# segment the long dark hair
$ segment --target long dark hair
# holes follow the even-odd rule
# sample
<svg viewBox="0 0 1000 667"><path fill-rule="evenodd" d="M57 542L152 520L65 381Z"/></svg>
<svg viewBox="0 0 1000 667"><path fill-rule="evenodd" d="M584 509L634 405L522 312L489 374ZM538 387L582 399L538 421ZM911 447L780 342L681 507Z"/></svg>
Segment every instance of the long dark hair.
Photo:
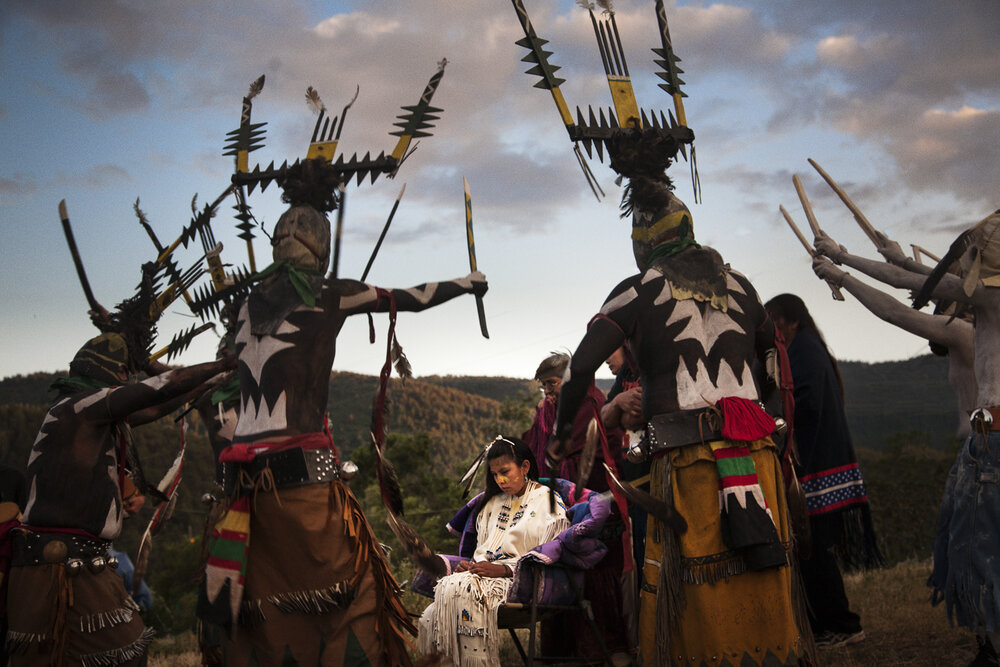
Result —
<svg viewBox="0 0 1000 667"><path fill-rule="evenodd" d="M518 438L507 436L499 436L489 447L483 465L487 467L486 474L486 488L480 508L492 497L502 492L488 466L491 461L504 457L510 457L516 466L520 467L525 460L530 462L527 478L537 481L539 477L539 470L535 457L527 443Z"/></svg>
<svg viewBox="0 0 1000 667"><path fill-rule="evenodd" d="M795 294L785 293L774 297L765 304L765 308L770 314L773 320L779 317L789 322L797 322L799 331L810 330L814 332L820 341L832 365L838 383L842 401L844 397L844 385L837 361L830 351L821 332L815 323L802 299Z"/></svg>

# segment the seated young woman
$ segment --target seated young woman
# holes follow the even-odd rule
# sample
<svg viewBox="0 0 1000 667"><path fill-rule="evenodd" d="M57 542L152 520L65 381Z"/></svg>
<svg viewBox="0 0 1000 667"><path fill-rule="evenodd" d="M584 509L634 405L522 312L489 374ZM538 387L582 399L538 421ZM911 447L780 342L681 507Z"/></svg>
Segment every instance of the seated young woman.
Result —
<svg viewBox="0 0 1000 667"><path fill-rule="evenodd" d="M554 538L569 525L564 504L560 498L551 512L548 489L538 482L538 471L534 456L526 443L517 438L500 436L489 446L485 459L489 472L476 520L477 542L472 559L458 562L452 573L440 579L434 590L434 601L424 612L419 621L419 645L421 652L442 654L442 665L482 666L499 666L496 610L506 599L516 561L530 550Z"/></svg>

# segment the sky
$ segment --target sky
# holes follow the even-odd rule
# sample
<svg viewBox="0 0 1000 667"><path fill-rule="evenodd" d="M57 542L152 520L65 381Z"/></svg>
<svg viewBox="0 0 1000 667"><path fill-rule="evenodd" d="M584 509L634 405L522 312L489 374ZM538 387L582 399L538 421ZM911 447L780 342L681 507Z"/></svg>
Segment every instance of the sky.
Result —
<svg viewBox="0 0 1000 667"><path fill-rule="evenodd" d="M367 281L383 287L404 287L467 274L462 176L470 182L478 263L491 285L484 301L491 339L480 336L474 301L466 296L420 314L401 313L396 331L416 374L530 376L550 350L575 350L588 322L616 283L634 273L629 222L619 218L620 188L607 164L589 162L607 196L599 202L589 190L549 93L536 87L516 40L524 37L511 4L502 0L312 1L241 0L133 2L8 0L0 5L0 190L2 350L0 376L64 369L80 345L95 334L58 218L58 202L65 198L77 243L96 298L109 309L135 291L141 263L155 259L155 250L132 210L137 199L162 243L172 242L190 218L193 199L201 207L227 189L233 159L222 155L227 132L238 127L242 95L261 73L267 80L253 107L253 122L267 122L264 147L249 156L261 165L304 157L315 119L303 95L312 85L335 114L360 90L345 122L337 154L391 151L399 107L415 104L442 57L449 63L432 104L445 111L396 176L348 186L339 275L359 278L400 187L407 190ZM837 358L872 362L907 358L927 352L927 344L878 320L852 299L835 303L777 209L783 203L804 231L808 229L791 180L800 173L824 230L856 254L879 257L850 215L806 161L811 156L841 184L872 222L908 249L912 242L941 255L956 235L999 207L1000 98L996 70L1000 57L1000 4L992 0L843 0L758 0L715 2L666 1L674 49L683 62L687 119L694 132L703 202L695 204L688 162L669 171L693 215L696 235L752 281L763 300L785 291L802 295ZM587 11L567 0L524 0L537 34L548 42L569 107L610 107L611 101ZM668 111L672 101L659 88L651 48L660 46L652 1L617 0L616 17L640 108ZM377 345L370 345L365 317L351 318L340 335L333 370L377 374L384 359L387 316L376 316ZM228 264L246 264L246 245L236 237L231 198L222 205L212 227ZM276 186L248 199L266 233L285 209ZM197 321L180 301L159 322L160 344ZM211 359L219 339L209 331L177 361L192 364ZM269 262L269 241L259 229L253 246L259 267ZM199 260L198 242L176 253L182 268Z"/></svg>

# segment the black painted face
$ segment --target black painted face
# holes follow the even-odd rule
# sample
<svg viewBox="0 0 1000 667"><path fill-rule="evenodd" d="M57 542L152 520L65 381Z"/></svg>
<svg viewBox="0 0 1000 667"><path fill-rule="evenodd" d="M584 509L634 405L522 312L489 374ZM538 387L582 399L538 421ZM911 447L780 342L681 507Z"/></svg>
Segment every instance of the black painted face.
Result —
<svg viewBox="0 0 1000 667"><path fill-rule="evenodd" d="M272 236L273 255L274 261L286 261L295 266L325 272L329 264L331 232L329 223L325 216L310 206L300 205L291 208L280 217Z"/></svg>

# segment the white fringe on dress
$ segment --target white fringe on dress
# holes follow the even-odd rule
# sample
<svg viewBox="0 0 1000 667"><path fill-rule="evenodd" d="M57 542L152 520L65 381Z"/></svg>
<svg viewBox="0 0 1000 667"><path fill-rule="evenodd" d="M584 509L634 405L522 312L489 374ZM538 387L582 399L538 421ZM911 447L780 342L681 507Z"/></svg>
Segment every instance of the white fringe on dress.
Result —
<svg viewBox="0 0 1000 667"><path fill-rule="evenodd" d="M435 592L435 602L427 607L420 619L419 648L425 654L439 651L442 655L441 665L459 665L463 667L500 667L497 621L497 609L506 599L512 579L504 577L483 577L467 572L461 572L445 577L438 582Z"/></svg>

